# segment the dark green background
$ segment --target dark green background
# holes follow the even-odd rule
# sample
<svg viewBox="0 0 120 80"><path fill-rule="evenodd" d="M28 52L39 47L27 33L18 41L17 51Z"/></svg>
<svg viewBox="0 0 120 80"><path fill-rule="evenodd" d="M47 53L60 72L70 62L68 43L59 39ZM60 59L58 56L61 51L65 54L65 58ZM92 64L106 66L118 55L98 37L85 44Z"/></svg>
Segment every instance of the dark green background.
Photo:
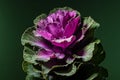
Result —
<svg viewBox="0 0 120 80"><path fill-rule="evenodd" d="M68 6L81 12L82 16L90 16L95 19L95 20L101 24L101 26L96 32L96 36L102 40L102 43L106 51L106 55L107 55L105 60L102 64L103 66L107 68L109 72L109 76L108 80L120 80L120 52L119 54L120 46L120 1L118 0L18 0L15 1L11 0L0 0L0 80L24 80L25 76L25 74L22 70L21 65L23 59L22 56L22 50L23 48L20 41L21 35L26 28L32 26L33 24L33 22L32 22L35 17L42 13L47 13L52 9L55 7L59 7Z"/></svg>

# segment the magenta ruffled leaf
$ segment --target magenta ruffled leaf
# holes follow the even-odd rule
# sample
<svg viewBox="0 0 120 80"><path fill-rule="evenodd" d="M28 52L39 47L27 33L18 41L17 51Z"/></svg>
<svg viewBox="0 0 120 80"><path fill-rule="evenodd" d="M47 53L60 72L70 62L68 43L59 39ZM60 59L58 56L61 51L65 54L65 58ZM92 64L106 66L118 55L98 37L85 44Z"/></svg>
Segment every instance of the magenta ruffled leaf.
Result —
<svg viewBox="0 0 120 80"><path fill-rule="evenodd" d="M46 18L38 20L40 21L38 22L37 23L37 27L35 31L34 32L36 36L42 37L47 40L51 42L52 42L53 45L63 48L67 48L70 44L72 44L75 39L75 36L73 35L78 27L79 27L80 22L80 18L82 17L78 16L79 15L77 11L70 9L66 10L62 9L60 9L58 10L53 13L49 14Z"/></svg>
<svg viewBox="0 0 120 80"><path fill-rule="evenodd" d="M79 16L75 18L74 18L70 21L68 23L65 27L65 31L64 35L67 37L69 37L74 34L76 30L79 26L80 21L80 17Z"/></svg>

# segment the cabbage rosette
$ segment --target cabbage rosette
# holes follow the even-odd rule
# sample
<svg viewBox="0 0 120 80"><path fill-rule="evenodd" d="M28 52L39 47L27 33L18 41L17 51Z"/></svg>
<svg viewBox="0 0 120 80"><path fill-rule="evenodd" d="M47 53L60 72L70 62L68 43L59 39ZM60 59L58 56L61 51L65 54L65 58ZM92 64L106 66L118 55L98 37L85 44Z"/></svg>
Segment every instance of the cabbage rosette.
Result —
<svg viewBox="0 0 120 80"><path fill-rule="evenodd" d="M95 29L99 27L99 24L96 22L90 17L82 17L80 13L79 12L68 7L63 7L65 8L56 8L49 13L48 15L44 14L42 14L35 19L34 22L34 26L27 29L25 31L22 36L21 40L23 47L24 45L23 56L24 59L23 64L23 70L27 73L26 80L75 80L105 80L108 74L107 75L107 70L102 67L98 65L104 60L105 56L105 51L104 51L102 46L100 40L94 37L94 33Z"/></svg>

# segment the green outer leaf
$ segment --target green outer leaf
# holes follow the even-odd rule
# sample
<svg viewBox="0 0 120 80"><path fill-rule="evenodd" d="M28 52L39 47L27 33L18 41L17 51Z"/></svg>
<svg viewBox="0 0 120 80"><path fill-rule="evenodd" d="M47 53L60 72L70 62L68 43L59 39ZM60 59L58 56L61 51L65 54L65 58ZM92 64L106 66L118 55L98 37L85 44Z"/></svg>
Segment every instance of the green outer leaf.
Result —
<svg viewBox="0 0 120 80"><path fill-rule="evenodd" d="M96 65L99 65L105 58L105 52L101 44L97 44L96 46L95 44L95 48L93 58L88 62Z"/></svg>
<svg viewBox="0 0 120 80"><path fill-rule="evenodd" d="M80 12L71 8L66 6L67 7L59 8L55 8L52 10L51 10L49 14L55 13L57 10L66 10L73 11L73 10L77 12L77 13L80 17Z"/></svg>
<svg viewBox="0 0 120 80"><path fill-rule="evenodd" d="M96 22L90 17L84 17L83 26L85 26L87 27L85 28L91 29L92 28L96 28L100 26L100 24ZM86 27L84 27L82 27L84 28Z"/></svg>
<svg viewBox="0 0 120 80"><path fill-rule="evenodd" d="M37 64L36 59L37 61L37 57L36 52L31 49L27 47L24 47L23 56L24 60L30 63Z"/></svg>
<svg viewBox="0 0 120 80"><path fill-rule="evenodd" d="M35 80L33 79L34 77L30 75L27 75L25 79L26 80Z"/></svg>
<svg viewBox="0 0 120 80"><path fill-rule="evenodd" d="M40 45L38 45L42 43L46 45L44 39L41 37L36 37L34 34L35 26L31 27L30 27L26 29L22 35L21 40L22 45L25 46L27 45L25 44L29 45L28 44L35 47L39 47L41 49ZM48 45L48 47L49 47L49 46Z"/></svg>
<svg viewBox="0 0 120 80"><path fill-rule="evenodd" d="M83 60L84 62L85 60L85 62L90 60L93 56L93 52L95 49L95 44L99 44L100 42L100 40L95 40L95 41L89 44L84 48L84 53L86 53L82 56L81 56Z"/></svg>
<svg viewBox="0 0 120 80"><path fill-rule="evenodd" d="M47 15L43 13L43 14L40 15L35 18L33 22L36 26L41 19L45 19L47 16Z"/></svg>
<svg viewBox="0 0 120 80"><path fill-rule="evenodd" d="M72 67L75 68L76 67L76 69L80 69L78 68L80 67L82 63L80 62L73 62L70 64L62 65L56 65L51 68L46 67L43 65L41 65L42 68L42 72L43 74L47 74L51 72L51 71L55 71L56 73L58 72L59 74L59 72L55 70L61 70L61 68L68 68L69 66L70 65L71 65L71 68L68 69L71 69L72 71ZM67 71L66 72L67 72L71 71L69 70ZM65 71L63 71L64 73L65 74ZM76 65L76 64L77 64L78 65ZM62 74L62 73L61 72L61 74Z"/></svg>
<svg viewBox="0 0 120 80"><path fill-rule="evenodd" d="M77 70L77 67L73 64L67 69L69 70L65 70L55 71L54 70L55 74L63 76L70 76L75 74Z"/></svg>
<svg viewBox="0 0 120 80"><path fill-rule="evenodd" d="M94 40L94 41L90 43L86 46L83 48L84 54L85 55L79 56L76 54L75 54L72 56L79 59L80 58L82 58L83 61L86 62L91 60L93 56L94 52L95 48L96 49L95 45L100 43L100 41L100 40L98 39Z"/></svg>
<svg viewBox="0 0 120 80"><path fill-rule="evenodd" d="M22 36L21 40L23 47L24 45L23 56L24 60L30 63L37 64L36 61L36 60L40 60L38 56L37 57L37 52L39 50L35 51L37 50L33 50L38 47L40 48L38 48L40 51L41 48L35 43L40 42L41 42L41 38L39 37L35 37L33 33L33 30L36 28L32 27L30 27L26 29Z"/></svg>
<svg viewBox="0 0 120 80"><path fill-rule="evenodd" d="M25 79L26 80L36 80L34 76L30 75L27 75Z"/></svg>
<svg viewBox="0 0 120 80"><path fill-rule="evenodd" d="M22 35L21 40L22 45L25 46L26 44L30 44L32 46L39 47L40 49L39 45L35 44L38 42L41 42L41 40L44 40L40 37L38 37L34 36L33 30L34 31L35 30L35 26L31 27L30 27L26 29Z"/></svg>
<svg viewBox="0 0 120 80"><path fill-rule="evenodd" d="M24 72L27 72L28 67L29 63L25 61L23 61L22 64L22 68Z"/></svg>
<svg viewBox="0 0 120 80"><path fill-rule="evenodd" d="M34 45L34 42L40 40L34 36L33 31L35 28L34 27L30 27L26 29L24 33L23 33L21 38L21 42L23 46L28 43L31 43L29 44Z"/></svg>
<svg viewBox="0 0 120 80"><path fill-rule="evenodd" d="M69 66L68 65L68 64L64 65L56 65L51 67L53 68L44 67L46 66L42 65L42 70L43 74L47 74L51 71L56 68L65 67Z"/></svg>
<svg viewBox="0 0 120 80"><path fill-rule="evenodd" d="M75 58L67 58L66 61L67 64L70 64L74 62Z"/></svg>
<svg viewBox="0 0 120 80"><path fill-rule="evenodd" d="M34 68L32 64L25 61L24 61L22 65L23 70L26 72L27 72L26 80L35 80L32 78L36 78L34 77L39 78L42 76L40 75L41 73L42 72Z"/></svg>
<svg viewBox="0 0 120 80"><path fill-rule="evenodd" d="M106 79L108 76L107 70L101 67L93 65L94 64L87 63L83 63L79 68L74 75L69 76L59 75L49 75L52 76L52 79L49 80L62 80L60 79L65 80L106 80ZM63 69L59 69L57 70L61 70Z"/></svg>

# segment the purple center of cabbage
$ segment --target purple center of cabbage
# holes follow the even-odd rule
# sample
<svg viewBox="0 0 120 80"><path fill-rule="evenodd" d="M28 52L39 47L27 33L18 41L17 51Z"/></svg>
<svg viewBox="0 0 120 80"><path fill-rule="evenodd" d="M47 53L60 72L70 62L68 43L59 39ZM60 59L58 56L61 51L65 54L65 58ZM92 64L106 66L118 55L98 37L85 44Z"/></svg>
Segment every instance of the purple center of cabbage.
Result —
<svg viewBox="0 0 120 80"><path fill-rule="evenodd" d="M75 41L76 37L74 34L78 27L79 27L80 21L80 16L78 16L77 12L72 10L71 11L69 10L59 10L51 14L44 19L41 19L37 24L38 28L36 29L35 34L36 36L40 36L49 41L54 45L62 48L66 48Z"/></svg>

